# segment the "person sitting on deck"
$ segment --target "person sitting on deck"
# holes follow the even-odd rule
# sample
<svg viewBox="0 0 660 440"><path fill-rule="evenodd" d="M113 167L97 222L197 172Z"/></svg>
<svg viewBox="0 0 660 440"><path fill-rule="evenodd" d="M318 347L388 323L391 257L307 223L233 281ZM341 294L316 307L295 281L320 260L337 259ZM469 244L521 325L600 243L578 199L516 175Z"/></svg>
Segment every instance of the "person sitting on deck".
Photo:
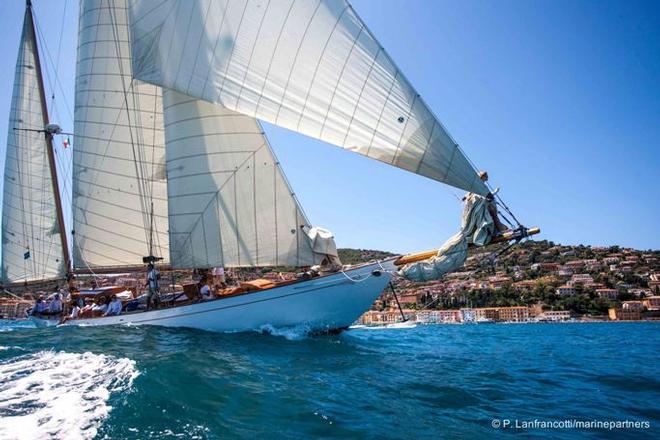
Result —
<svg viewBox="0 0 660 440"><path fill-rule="evenodd" d="M122 303L121 301L117 296L113 294L111 298L111 301L108 306L106 311L103 316L113 316L118 315L121 313L122 309Z"/></svg>
<svg viewBox="0 0 660 440"><path fill-rule="evenodd" d="M32 314L41 314L47 311L47 306L44 300L44 299L43 295L39 295L32 310Z"/></svg>
<svg viewBox="0 0 660 440"><path fill-rule="evenodd" d="M79 316L81 309L81 308L76 301L71 301L70 308L71 311L69 315L69 319L75 319Z"/></svg>
<svg viewBox="0 0 660 440"><path fill-rule="evenodd" d="M51 314L59 314L63 312L63 306L61 296L58 291L52 297L49 304L48 309L48 313Z"/></svg>
<svg viewBox="0 0 660 440"><path fill-rule="evenodd" d="M72 295L72 302L75 302L77 306L81 309L83 309L85 306L85 300L82 295L78 294Z"/></svg>
<svg viewBox="0 0 660 440"><path fill-rule="evenodd" d="M207 277L205 276L203 277L202 277L199 283L199 291L203 301L213 299L213 295L207 281Z"/></svg>
<svg viewBox="0 0 660 440"><path fill-rule="evenodd" d="M94 306L92 306L91 311L93 316L99 316L103 315L106 311L108 307L107 305L106 298L104 297L100 297L102 298L99 298Z"/></svg>
<svg viewBox="0 0 660 440"><path fill-rule="evenodd" d="M69 314L63 317L62 322L73 319L77 319L81 314L81 308L76 300L72 299L70 302L69 308L70 312Z"/></svg>

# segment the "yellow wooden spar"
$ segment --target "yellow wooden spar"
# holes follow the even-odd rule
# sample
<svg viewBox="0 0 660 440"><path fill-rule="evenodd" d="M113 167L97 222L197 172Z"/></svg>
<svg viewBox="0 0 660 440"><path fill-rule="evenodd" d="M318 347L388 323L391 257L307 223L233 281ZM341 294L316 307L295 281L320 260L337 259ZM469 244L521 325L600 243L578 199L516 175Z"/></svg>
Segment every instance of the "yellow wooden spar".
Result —
<svg viewBox="0 0 660 440"><path fill-rule="evenodd" d="M530 228L528 229L520 229L508 231L494 237L489 244L492 244L522 238L540 233L540 228ZM439 250L437 249L411 254L399 257L394 263L395 265L400 266L428 259L437 255Z"/></svg>

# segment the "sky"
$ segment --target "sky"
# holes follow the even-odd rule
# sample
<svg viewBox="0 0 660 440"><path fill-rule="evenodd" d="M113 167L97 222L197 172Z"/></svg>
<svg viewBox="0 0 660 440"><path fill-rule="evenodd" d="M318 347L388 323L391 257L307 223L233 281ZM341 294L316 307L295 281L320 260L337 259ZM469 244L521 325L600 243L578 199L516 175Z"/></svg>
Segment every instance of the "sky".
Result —
<svg viewBox="0 0 660 440"><path fill-rule="evenodd" d="M564 244L621 245L644 249L660 249L660 199L657 179L660 175L660 1L506 0L352 0L353 7L479 170L488 170L491 182L523 225L540 227L543 233L536 237ZM312 223L333 230L339 247L370 248L402 253L424 250L439 246L459 228L462 191L265 123L267 134L290 182ZM72 131L78 0L34 0L37 21L48 50L42 49L42 62L48 66L47 93L56 97L50 104L51 120ZM0 53L5 55L0 67L0 133L6 133L16 57L24 12L23 0L4 0L0 24ZM4 169L4 146L0 146L0 169ZM61 88L53 79L56 64ZM70 183L65 184L64 195L70 197ZM70 177L68 170L61 170L65 180Z"/></svg>

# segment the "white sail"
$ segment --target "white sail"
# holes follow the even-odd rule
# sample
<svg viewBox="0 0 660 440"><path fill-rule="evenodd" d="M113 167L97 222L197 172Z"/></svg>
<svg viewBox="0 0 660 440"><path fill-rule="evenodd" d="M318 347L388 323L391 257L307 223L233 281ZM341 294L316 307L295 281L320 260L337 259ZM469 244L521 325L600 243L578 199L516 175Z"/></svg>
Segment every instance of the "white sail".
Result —
<svg viewBox="0 0 660 440"><path fill-rule="evenodd" d="M132 79L128 35L126 0L83 0L80 9L79 34L75 105L75 144L73 158L73 172L74 266L78 268L123 266L141 264L143 256L152 254L168 260L167 190L162 112L162 98L160 88Z"/></svg>
<svg viewBox="0 0 660 440"><path fill-rule="evenodd" d="M40 89L37 64L36 41L28 7L25 18L15 71L14 86L9 119L5 166L2 220L2 283L10 283L63 278L66 272L61 238L57 220L54 188L49 165L46 139L44 133L25 130L44 130L47 119L45 113L45 97Z"/></svg>
<svg viewBox="0 0 660 440"><path fill-rule="evenodd" d="M169 202L169 228L172 266L177 268L206 267L273 266L282 265L299 266L312 265L316 263L309 239L301 227L308 224L284 176L259 123L255 119L173 91L165 90L163 95Z"/></svg>
<svg viewBox="0 0 660 440"><path fill-rule="evenodd" d="M465 190L484 195L489 192L464 154L347 2L343 0L232 1L228 0L130 0L129 7L134 76L144 81L181 92L313 137L395 166Z"/></svg>

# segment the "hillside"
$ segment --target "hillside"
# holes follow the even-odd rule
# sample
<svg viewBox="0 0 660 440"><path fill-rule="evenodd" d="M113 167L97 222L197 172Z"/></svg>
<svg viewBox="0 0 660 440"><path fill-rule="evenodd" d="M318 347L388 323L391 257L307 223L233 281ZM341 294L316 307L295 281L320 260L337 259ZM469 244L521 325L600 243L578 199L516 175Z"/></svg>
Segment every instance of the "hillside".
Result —
<svg viewBox="0 0 660 440"><path fill-rule="evenodd" d="M340 260L345 264L357 264L373 260L383 259L396 255L389 252L376 250L342 248L338 250Z"/></svg>
<svg viewBox="0 0 660 440"><path fill-rule="evenodd" d="M624 301L638 300L660 293L660 251L649 250L645 251L618 247L565 246L542 239L542 241L527 241L514 246L499 256L494 248L473 250L461 271L446 275L442 280L424 283L414 283L404 280L396 280L397 289L405 306L411 308L452 309L464 307L539 306L546 310L568 310L577 315L589 314L598 315L604 314L612 307L621 307ZM353 264L392 255L388 252L369 250L341 249L340 254L344 262ZM386 292L373 307L381 310L391 306L392 296Z"/></svg>

